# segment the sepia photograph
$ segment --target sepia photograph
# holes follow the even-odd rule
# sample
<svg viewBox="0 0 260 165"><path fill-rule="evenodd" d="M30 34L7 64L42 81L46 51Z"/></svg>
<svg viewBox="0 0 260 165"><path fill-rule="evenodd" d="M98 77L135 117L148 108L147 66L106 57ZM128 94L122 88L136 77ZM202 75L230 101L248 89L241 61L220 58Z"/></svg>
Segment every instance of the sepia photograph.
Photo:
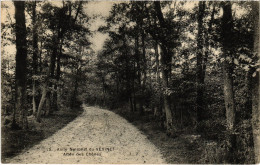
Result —
<svg viewBox="0 0 260 165"><path fill-rule="evenodd" d="M260 84L259 1L210 1L185 1L179 0L165 1L161 0L149 1L117 1L45 0L41 1L35 0L9 1L1 1L1 164L8 164L260 164Z"/></svg>

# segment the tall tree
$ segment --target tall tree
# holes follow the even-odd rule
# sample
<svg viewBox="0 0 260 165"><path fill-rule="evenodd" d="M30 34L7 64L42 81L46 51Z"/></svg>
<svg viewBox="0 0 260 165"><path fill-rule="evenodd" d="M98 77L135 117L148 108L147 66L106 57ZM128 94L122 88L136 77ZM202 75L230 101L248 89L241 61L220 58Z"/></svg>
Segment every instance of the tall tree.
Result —
<svg viewBox="0 0 260 165"><path fill-rule="evenodd" d="M35 0L33 3L32 16L33 32L33 75L35 76L37 75L38 63L37 65L38 61L38 36L37 31L36 14L36 9L37 3ZM33 110L33 114L36 115L37 108L36 103L35 96L36 98L36 81L34 76L33 85L33 89L32 94L33 94L32 98Z"/></svg>
<svg viewBox="0 0 260 165"><path fill-rule="evenodd" d="M223 59L222 68L223 72L224 88L224 98L226 113L226 126L228 133L228 142L231 144L229 148L228 161L232 163L235 163L236 140L236 136L234 132L235 124L236 120L235 119L235 102L234 98L233 81L233 76L232 78L233 70L233 55L232 57L233 47L232 43L233 39L233 33L232 10L232 6L231 2L223 2L222 5L223 10L222 25L222 35Z"/></svg>
<svg viewBox="0 0 260 165"><path fill-rule="evenodd" d="M223 65L223 70L224 90L224 96L226 112L227 128L228 130L232 130L234 129L235 121L235 104L234 100L233 81L232 75L233 73L233 69L232 62L233 64L232 49L232 30L233 26L232 21L232 17L231 2L225 2L221 4L223 8L222 27L222 36L223 40L222 44L223 48L223 57L224 57L222 65Z"/></svg>
<svg viewBox="0 0 260 165"><path fill-rule="evenodd" d="M17 52L16 53L16 68L15 72L16 88L16 111L19 112L19 126L23 128L27 128L27 118L26 97L26 88L27 76L26 78L27 71L27 67L26 69L27 63L27 52L26 35L25 14L25 2L23 1L16 1L14 2L15 10L15 16L16 24L15 22L16 43L16 48ZM14 117L14 122L15 120L15 115Z"/></svg>
<svg viewBox="0 0 260 165"><path fill-rule="evenodd" d="M201 1L199 2L198 21L198 27L197 48L197 71L196 75L197 87L197 96L196 100L197 118L198 122L205 120L207 116L205 110L204 94L205 90L205 81L206 69L209 53L210 55L210 49L212 30L213 23L216 10L215 8L216 4L213 3L208 3L208 6L206 5L206 1ZM210 19L208 24L208 28L205 28L205 26L203 26L203 18L207 17L206 11L205 11L207 7L208 7L209 9L211 4L213 5L213 9L211 13L210 14Z"/></svg>
<svg viewBox="0 0 260 165"><path fill-rule="evenodd" d="M254 23L254 54L258 61L257 62L256 75L254 78L254 83L252 93L253 98L252 99L252 122L253 134L254 144L255 162L256 164L260 163L260 103L259 105L260 99L260 81L259 68L260 54L259 39L260 35L259 34L260 23L259 18L259 2L256 1L252 3L252 8Z"/></svg>
<svg viewBox="0 0 260 165"><path fill-rule="evenodd" d="M197 92L197 101L196 99L197 106L196 104L198 122L203 120L205 117L204 118L205 112L204 112L203 93L204 78L203 73L203 20L205 12L205 1L201 1L199 2L198 21L198 27L197 46L197 63L196 70Z"/></svg>
<svg viewBox="0 0 260 165"><path fill-rule="evenodd" d="M143 25L144 27L143 23L144 25L143 19L141 19L140 25L142 29L141 33L142 49L142 63L141 63L143 67L142 68L142 86L141 88L143 97L145 94L146 83L147 75L147 67L146 52L145 35L145 31ZM140 112L142 116L144 113L143 105L144 101L141 100L140 107ZM141 12L143 13L144 11L145 3L142 3L141 6Z"/></svg>
<svg viewBox="0 0 260 165"><path fill-rule="evenodd" d="M167 35L170 35L168 31L167 31L168 28L164 19L162 11L160 2L159 1L155 1L154 4L157 18L158 18L160 24L161 30L165 30L166 28L166 31L163 31L163 36L160 36L161 42L160 46L162 51L161 58L162 74L162 81L163 87L165 91L164 92L163 98L164 106L166 117L166 124L167 132L170 134L172 132L173 124L173 117L172 112L170 106L170 99L169 95L167 91L169 87L169 83L168 78L169 78L169 74L171 74L171 68L170 70L171 60L171 52L169 46L169 44L166 39L165 39Z"/></svg>

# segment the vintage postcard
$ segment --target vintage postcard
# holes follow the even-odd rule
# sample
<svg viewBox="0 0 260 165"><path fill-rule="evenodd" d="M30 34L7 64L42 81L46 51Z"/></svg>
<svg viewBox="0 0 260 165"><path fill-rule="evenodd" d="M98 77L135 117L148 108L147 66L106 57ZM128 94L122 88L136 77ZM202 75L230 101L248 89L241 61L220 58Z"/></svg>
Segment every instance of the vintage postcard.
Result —
<svg viewBox="0 0 260 165"><path fill-rule="evenodd" d="M54 0L44 1L1 1L1 163L6 164L227 164L260 164L260 148L259 69L260 50L259 45L259 1L90 1Z"/></svg>

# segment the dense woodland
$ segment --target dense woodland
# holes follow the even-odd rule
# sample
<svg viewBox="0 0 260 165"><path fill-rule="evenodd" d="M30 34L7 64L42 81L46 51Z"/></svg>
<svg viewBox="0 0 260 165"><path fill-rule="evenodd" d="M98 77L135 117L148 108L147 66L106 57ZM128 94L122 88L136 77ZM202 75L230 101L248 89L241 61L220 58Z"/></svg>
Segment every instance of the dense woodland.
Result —
<svg viewBox="0 0 260 165"><path fill-rule="evenodd" d="M208 146L215 154L209 162L214 163L260 163L260 149L259 66L260 51L259 46L259 2L255 1L236 2L232 1L219 2L209 1L190 2L180 1L151 1L114 3L108 17L101 17L106 22L95 32L90 30L90 20L101 16L90 17L84 9L91 2L75 1L63 1L58 5L51 2L29 1L15 1L11 2L15 9L14 19L8 12L6 22L1 22L1 63L2 109L1 113L4 118L4 124L13 129L30 129L32 125L31 119L40 122L57 111L66 110L71 110L83 103L113 110L118 109L126 115L135 114L142 116L150 115L169 137L173 138L183 133L196 133L208 140L215 142ZM89 38L95 33L101 33L108 36L103 45L102 49L98 51L93 50ZM16 51L15 57L9 54L7 50L11 44ZM9 7L2 2L2 10Z"/></svg>

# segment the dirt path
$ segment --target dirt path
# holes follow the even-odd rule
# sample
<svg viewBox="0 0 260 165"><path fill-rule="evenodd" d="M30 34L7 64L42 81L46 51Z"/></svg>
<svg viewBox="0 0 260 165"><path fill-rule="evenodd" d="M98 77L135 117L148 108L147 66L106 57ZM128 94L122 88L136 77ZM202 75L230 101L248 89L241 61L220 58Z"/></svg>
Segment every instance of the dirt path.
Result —
<svg viewBox="0 0 260 165"><path fill-rule="evenodd" d="M119 164L126 163L139 163L137 164L148 163L152 164L157 163L166 163L162 158L160 151L136 128L121 117L110 111L94 107L88 107L83 104L84 111L81 115L62 129L57 132L52 136L44 140L30 149L11 159L7 160L8 163L22 163L47 164L62 163L73 164L77 163L82 164L91 164L96 163L107 164L115 163Z"/></svg>

